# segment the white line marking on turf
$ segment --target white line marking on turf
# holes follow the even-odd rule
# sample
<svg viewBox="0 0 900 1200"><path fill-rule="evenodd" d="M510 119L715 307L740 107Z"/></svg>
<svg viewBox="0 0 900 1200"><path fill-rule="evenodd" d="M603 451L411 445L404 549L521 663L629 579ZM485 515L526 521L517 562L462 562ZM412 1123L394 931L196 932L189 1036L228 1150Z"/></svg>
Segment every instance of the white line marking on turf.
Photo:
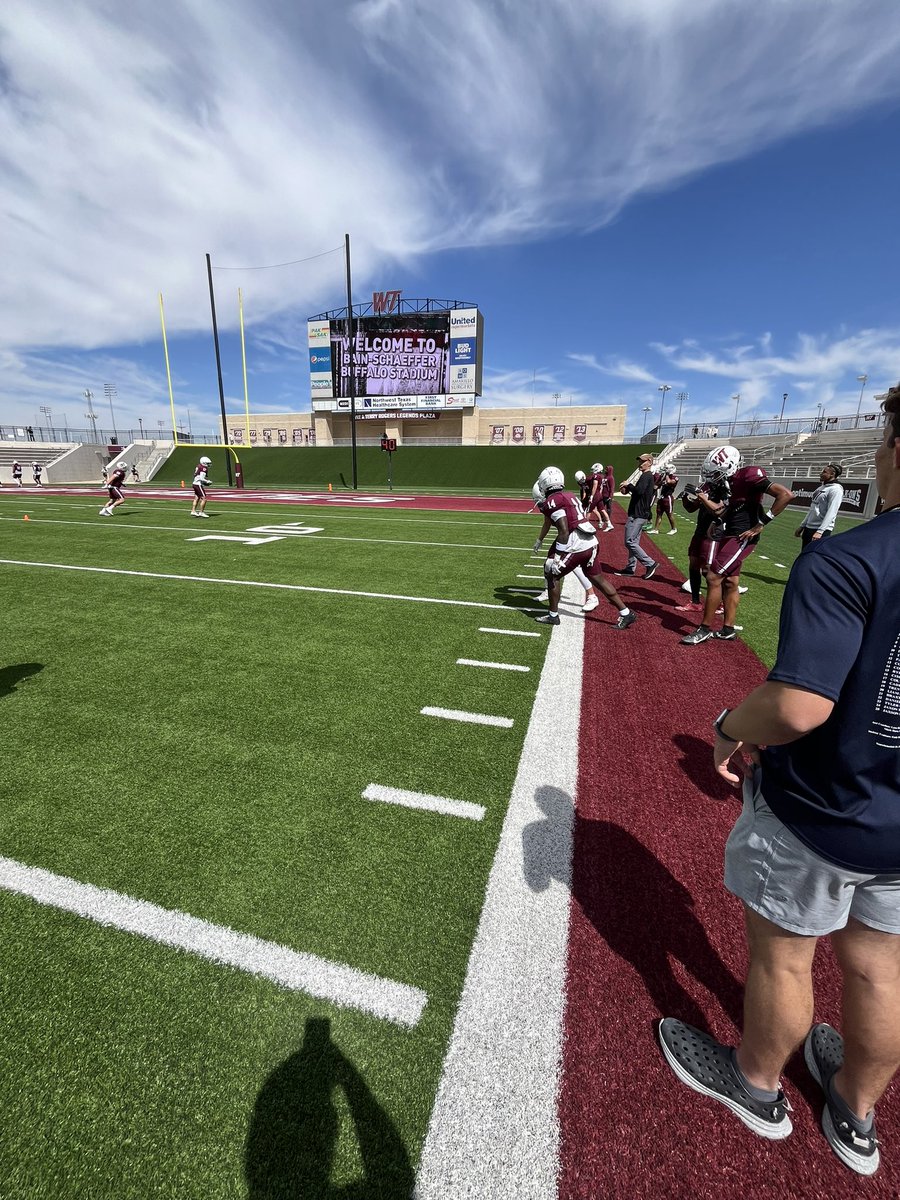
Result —
<svg viewBox="0 0 900 1200"><path fill-rule="evenodd" d="M78 881L0 857L0 888L28 897L44 905L63 910L102 924L189 952L218 963L264 977L285 988L303 992L343 1007L351 1007L411 1028L418 1023L428 998L421 990L398 983L209 922L180 911L167 909L131 896Z"/></svg>
<svg viewBox="0 0 900 1200"><path fill-rule="evenodd" d="M455 721L493 726L505 728L511 728L514 723L512 719L485 714L474 713L457 710L448 710L443 708L426 706L420 710L421 714Z"/></svg>
<svg viewBox="0 0 900 1200"><path fill-rule="evenodd" d="M522 574L517 574L516 577L517 579L521 579L541 581L544 579L544 575Z"/></svg>
<svg viewBox="0 0 900 1200"><path fill-rule="evenodd" d="M775 562L774 565L779 568L785 569L785 564L780 564L782 563Z"/></svg>
<svg viewBox="0 0 900 1200"><path fill-rule="evenodd" d="M560 1074L571 876L573 804L577 777L583 622L566 620L553 630L469 965L436 1103L433 1109L413 1195L418 1200L447 1200L458 1197L514 1197L518 1200L552 1200L558 1192L559 1151L558 1084Z"/></svg>
<svg viewBox="0 0 900 1200"><path fill-rule="evenodd" d="M486 627L480 627L478 631L491 634L537 638L541 636L538 632L524 631Z"/></svg>
<svg viewBox="0 0 900 1200"><path fill-rule="evenodd" d="M303 585L211 577L147 572L132 570L73 565L21 560L0 559L0 564L157 579L218 584L362 598L386 599L444 605L510 611L508 606L488 603L448 599L363 592L346 589L333 589ZM543 610L521 607L518 612L537 612Z"/></svg>
<svg viewBox="0 0 900 1200"><path fill-rule="evenodd" d="M483 819L486 810L483 806L472 803L443 797L370 784L362 793L362 798L386 803L479 821Z"/></svg>
<svg viewBox="0 0 900 1200"><path fill-rule="evenodd" d="M468 659L466 658L460 658L456 660L457 665L462 665L503 670L517 672L530 672L531 668L526 666Z"/></svg>

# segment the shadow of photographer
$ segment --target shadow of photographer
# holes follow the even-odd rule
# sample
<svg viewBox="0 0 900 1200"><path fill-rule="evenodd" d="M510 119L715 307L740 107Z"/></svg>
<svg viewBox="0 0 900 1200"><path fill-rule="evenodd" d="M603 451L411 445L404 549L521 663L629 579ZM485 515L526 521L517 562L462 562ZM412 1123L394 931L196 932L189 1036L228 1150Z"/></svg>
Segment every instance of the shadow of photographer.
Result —
<svg viewBox="0 0 900 1200"><path fill-rule="evenodd" d="M284 1061L266 1080L256 1100L248 1132L245 1153L245 1171L248 1200L372 1200L389 1197L409 1197L415 1180L407 1151L391 1119L376 1100L358 1069L333 1041L329 1018L308 1018L301 1048ZM340 1088L351 1115L365 1176L348 1184L332 1184L335 1151L340 1130L334 1091Z"/></svg>

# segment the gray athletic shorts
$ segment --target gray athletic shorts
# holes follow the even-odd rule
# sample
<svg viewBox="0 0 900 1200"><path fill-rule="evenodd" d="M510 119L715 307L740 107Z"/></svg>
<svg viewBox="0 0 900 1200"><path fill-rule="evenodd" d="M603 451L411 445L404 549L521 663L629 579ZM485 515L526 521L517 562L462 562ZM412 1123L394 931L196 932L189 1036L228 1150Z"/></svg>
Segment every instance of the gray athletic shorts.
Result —
<svg viewBox="0 0 900 1200"><path fill-rule="evenodd" d="M847 870L817 856L781 823L765 802L760 791L758 770L753 781L745 780L742 811L728 839L725 854L725 888L759 914L783 929L806 936L822 936L844 927L850 917L878 931L900 935L900 875L869 875Z"/></svg>

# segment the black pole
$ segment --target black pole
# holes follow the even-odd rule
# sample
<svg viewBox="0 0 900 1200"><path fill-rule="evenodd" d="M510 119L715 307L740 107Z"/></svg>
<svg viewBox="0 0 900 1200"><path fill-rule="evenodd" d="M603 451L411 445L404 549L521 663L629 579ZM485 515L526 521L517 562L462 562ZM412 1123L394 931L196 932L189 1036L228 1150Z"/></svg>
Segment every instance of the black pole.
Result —
<svg viewBox="0 0 900 1200"><path fill-rule="evenodd" d="M222 372L216 314L211 261L210 256L207 252L206 257L210 297L212 320L217 370L220 406L225 452L226 472L229 487L233 486L226 415Z"/></svg>
<svg viewBox="0 0 900 1200"><path fill-rule="evenodd" d="M355 419L356 382L355 377L354 338L350 253L350 235L345 233L345 245L347 289L348 338L349 342L350 400L352 489L357 490L357 453Z"/></svg>
<svg viewBox="0 0 900 1200"><path fill-rule="evenodd" d="M783 420L784 410L787 398L788 398L788 393L783 393L783 399L779 421L780 422Z"/></svg>

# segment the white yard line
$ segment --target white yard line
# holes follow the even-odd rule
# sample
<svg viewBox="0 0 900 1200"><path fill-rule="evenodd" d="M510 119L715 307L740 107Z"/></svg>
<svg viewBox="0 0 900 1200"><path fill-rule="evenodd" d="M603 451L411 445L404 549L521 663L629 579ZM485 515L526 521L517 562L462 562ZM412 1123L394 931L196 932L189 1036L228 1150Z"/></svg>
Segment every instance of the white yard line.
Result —
<svg viewBox="0 0 900 1200"><path fill-rule="evenodd" d="M479 821L483 819L486 810L483 806L468 802L373 784L369 784L361 794L364 799Z"/></svg>
<svg viewBox="0 0 900 1200"><path fill-rule="evenodd" d="M507 728L511 728L514 723L512 719L486 714L475 713L458 710L450 710L438 707L425 706L420 710L421 714L454 721Z"/></svg>
<svg viewBox="0 0 900 1200"><path fill-rule="evenodd" d="M486 668L526 673L530 672L531 668L526 666L462 658L456 660L457 665Z"/></svg>
<svg viewBox="0 0 900 1200"><path fill-rule="evenodd" d="M306 539L381 545L405 545L430 548L483 550L492 552L499 551L521 553L522 547L487 544L445 543L399 539L350 537L320 534L306 534ZM114 517L110 522L80 521L37 517L33 523L37 524L96 527L100 526L104 529L116 528L130 530L155 531L184 534L192 527L146 525L129 522L120 517ZM223 533L235 534L235 527L223 523L221 527ZM0 521L18 523L22 518L0 517ZM214 516L220 520L226 515L227 509L215 511Z"/></svg>
<svg viewBox="0 0 900 1200"><path fill-rule="evenodd" d="M95 567L21 560L0 559L0 564L145 578L270 589L371 599L382 599L504 611L510 611L508 606L488 603L448 599L364 592L347 589L335 589L282 583L137 571L133 570ZM542 611L523 607L517 611L526 612Z"/></svg>
<svg viewBox="0 0 900 1200"><path fill-rule="evenodd" d="M425 993L408 985L397 983L222 926L111 890L103 889L0 857L0 888L105 925L271 980L278 985L410 1027L417 1025L427 1001Z"/></svg>
<svg viewBox="0 0 900 1200"><path fill-rule="evenodd" d="M541 581L545 578L543 575L523 574L517 574L515 578L519 579Z"/></svg>
<svg viewBox="0 0 900 1200"><path fill-rule="evenodd" d="M559 1161L558 1083L560 1074L571 875L572 826L577 775L583 621L567 621L554 626L486 897L414 1191L415 1200L455 1200L462 1197L526 1200L550 1200L556 1196Z"/></svg>
<svg viewBox="0 0 900 1200"><path fill-rule="evenodd" d="M539 638L541 635L537 632L525 631L495 628L491 627L480 627L478 631L484 633L511 636Z"/></svg>

